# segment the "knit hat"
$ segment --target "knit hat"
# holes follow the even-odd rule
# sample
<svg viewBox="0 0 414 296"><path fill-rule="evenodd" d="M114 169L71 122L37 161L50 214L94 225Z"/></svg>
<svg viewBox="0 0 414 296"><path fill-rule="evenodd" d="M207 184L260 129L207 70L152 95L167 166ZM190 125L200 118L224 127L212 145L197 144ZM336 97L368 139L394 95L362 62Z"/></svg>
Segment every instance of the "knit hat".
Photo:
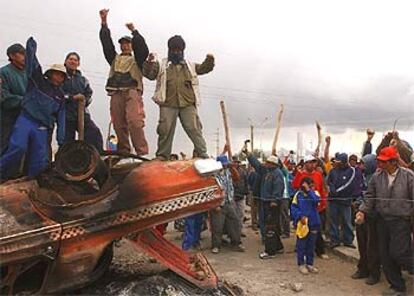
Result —
<svg viewBox="0 0 414 296"><path fill-rule="evenodd" d="M176 35L172 37L168 40L168 49L179 49L183 51L185 51L184 50L186 46L184 39L179 35Z"/></svg>

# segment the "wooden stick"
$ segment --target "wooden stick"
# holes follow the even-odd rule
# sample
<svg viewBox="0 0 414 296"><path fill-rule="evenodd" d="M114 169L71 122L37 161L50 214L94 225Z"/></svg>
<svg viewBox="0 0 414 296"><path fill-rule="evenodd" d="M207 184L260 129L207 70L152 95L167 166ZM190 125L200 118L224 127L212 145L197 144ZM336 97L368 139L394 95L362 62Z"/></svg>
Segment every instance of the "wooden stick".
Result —
<svg viewBox="0 0 414 296"><path fill-rule="evenodd" d="M227 113L226 113L224 101L220 101L220 105L223 118L223 122L224 126L225 136L226 144L228 149L227 149L229 160L233 159L232 158L232 154L230 138L230 132L228 122Z"/></svg>
<svg viewBox="0 0 414 296"><path fill-rule="evenodd" d="M84 120L85 104L85 100L81 99L83 100L78 100L78 140L84 141Z"/></svg>
<svg viewBox="0 0 414 296"><path fill-rule="evenodd" d="M272 146L272 155L276 155L276 150L279 134L280 133L282 116L284 109L284 105L282 104L281 103L280 108L277 118L276 125L276 130Z"/></svg>
<svg viewBox="0 0 414 296"><path fill-rule="evenodd" d="M322 141L322 133L321 129L322 130L321 126L317 120L316 122L317 134L318 138L318 142L315 152L315 156L318 157L319 157L320 148Z"/></svg>

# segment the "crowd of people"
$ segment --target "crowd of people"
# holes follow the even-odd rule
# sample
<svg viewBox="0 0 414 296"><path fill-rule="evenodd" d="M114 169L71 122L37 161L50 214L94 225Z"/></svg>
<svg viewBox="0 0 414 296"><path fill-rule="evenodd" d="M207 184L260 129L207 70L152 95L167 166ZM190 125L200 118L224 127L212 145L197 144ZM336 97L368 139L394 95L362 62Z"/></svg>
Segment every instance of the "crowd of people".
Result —
<svg viewBox="0 0 414 296"><path fill-rule="evenodd" d="M378 282L382 271L390 284L390 293L405 293L406 287L400 271L405 270L413 274L414 159L412 147L394 131L386 134L374 155L371 142L375 132L369 129L361 157L344 153L329 154L331 138L327 136L323 156L316 153L307 155L296 164L293 151L285 157L272 155L261 161L245 148L237 158L226 157L227 147L217 159L224 168L217 178L224 192L224 198L221 206L206 213L196 214L186 218L182 227L184 232L183 250L198 249L200 245L200 235L208 219L211 232L211 252L217 254L225 244L238 253L246 251L242 243L246 203L251 208L251 227L259 233L264 249L259 255L260 259L274 258L284 252L283 240L291 236L292 226L295 231L298 270L303 274L317 273L318 269L315 265L315 254L322 259L328 259L327 248L334 249L341 245L353 249L355 230L360 256L357 270L351 277L355 279L366 278L366 284L373 285ZM44 72L37 58L37 43L31 36L25 46L14 44L7 49L9 64L0 69L1 129L0 173L3 180L21 175L35 177L50 165L52 158L51 145L53 132L56 126L57 144L61 146L74 140L79 132L79 112L84 113L84 141L92 145L101 153L104 149L104 141L100 129L94 122L88 109L92 101L93 92L88 80L79 70L81 56L75 52L68 52L63 64L54 64ZM144 133L145 115L143 100L143 79L156 80L156 88L152 99L159 105L158 142L156 157L161 160L178 160L179 156L171 153L177 117L194 145L193 157L208 158L207 150L198 113L200 98L198 76L211 72L214 67L214 58L210 53L200 65L184 59L185 41L180 35L173 36L168 41L168 57L159 61L151 54L145 40L132 23L125 24L131 34L118 39L120 53L116 51L107 22L108 10L104 9L99 12L101 20L100 38L104 56L110 68L106 88L110 101L110 113L117 139L116 148L119 154L131 153L130 138L136 155L148 155L148 144ZM105 145L112 149L112 136ZM248 166L242 165L241 158L248 160ZM165 225L161 225L158 230L165 231Z"/></svg>
<svg viewBox="0 0 414 296"><path fill-rule="evenodd" d="M259 255L260 260L274 258L285 252L283 240L290 237L291 229L295 230L298 271L302 274L318 273L319 269L315 265L315 255L322 259L330 259L326 251L341 246L356 249L354 242L355 231L360 257L356 272L350 276L354 279L365 279L365 284L372 285L378 284L382 271L391 286L383 295L404 295L407 288L401 273L404 269L412 275L414 270L413 238L414 224L414 156L412 147L405 141L400 139L397 132L390 132L384 136L374 155L370 142L375 134L369 129L361 158L355 154L337 153L331 157L329 153L331 141L330 136L326 137L323 156L319 156L317 152L306 156L296 164L293 151L283 158L271 154L263 162L245 149L242 154L229 161L225 151L216 159L222 163L224 170L219 179L225 194L225 199L220 207L209 212L211 227L211 251L215 254L219 253L224 241L231 250L245 252L242 244L244 216L243 204L249 204L251 211L251 228L257 230L265 249ZM184 242L189 237L195 238L193 246L199 246L201 227L196 229L185 221ZM247 158L248 165L241 164L240 157ZM183 249L189 250L192 246L183 244ZM225 240L224 235L227 235L230 241Z"/></svg>

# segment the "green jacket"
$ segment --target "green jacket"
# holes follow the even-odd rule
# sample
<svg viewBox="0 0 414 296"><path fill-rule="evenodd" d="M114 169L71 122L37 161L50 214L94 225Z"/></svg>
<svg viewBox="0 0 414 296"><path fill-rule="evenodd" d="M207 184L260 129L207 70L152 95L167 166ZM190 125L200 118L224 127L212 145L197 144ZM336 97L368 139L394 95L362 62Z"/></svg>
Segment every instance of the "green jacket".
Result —
<svg viewBox="0 0 414 296"><path fill-rule="evenodd" d="M28 80L25 70L20 70L10 63L4 67L0 68L0 79L2 80L1 87L2 87L0 101L1 109L3 114L10 113L19 113L22 100L27 88Z"/></svg>

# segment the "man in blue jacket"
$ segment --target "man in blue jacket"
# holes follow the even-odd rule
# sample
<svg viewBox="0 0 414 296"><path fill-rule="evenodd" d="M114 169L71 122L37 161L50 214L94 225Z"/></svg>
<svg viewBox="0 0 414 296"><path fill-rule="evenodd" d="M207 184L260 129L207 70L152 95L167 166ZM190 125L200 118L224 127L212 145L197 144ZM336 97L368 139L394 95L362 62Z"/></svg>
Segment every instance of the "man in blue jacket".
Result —
<svg viewBox="0 0 414 296"><path fill-rule="evenodd" d="M65 60L65 65L68 77L62 87L63 90L68 97L66 104L66 117L65 142L69 142L75 140L75 135L78 130L78 105L80 101L85 101L84 118L84 137L85 142L94 146L100 153L103 149L103 139L100 130L92 120L88 109L87 108L92 101L92 93L93 93L88 80L78 69L80 62L80 57L78 53L74 52L67 53Z"/></svg>
<svg viewBox="0 0 414 296"><path fill-rule="evenodd" d="M41 67L36 56L37 44L32 37L27 40L25 67L27 76L29 80L27 89L22 102L22 110L16 121L7 150L0 159L0 171L2 180L8 178L13 165L20 162L26 153L27 173L29 177L35 176L48 167L49 159L48 157L49 153L48 135L53 131L54 123L57 122L57 138L58 144L63 144L64 138L65 109L64 108L64 94L60 87L67 77L64 65L54 64L43 74Z"/></svg>
<svg viewBox="0 0 414 296"><path fill-rule="evenodd" d="M345 247L355 248L353 243L354 237L352 225L352 213L351 209L352 205L352 198L355 188L355 169L348 164L348 155L345 153L338 153L335 157L335 168L331 170L328 176L327 182L329 189L328 202L330 221L330 245L332 249L340 245L341 240L339 236L339 225L341 222L341 228L343 232L343 237L342 241Z"/></svg>
<svg viewBox="0 0 414 296"><path fill-rule="evenodd" d="M284 247L280 238L281 233L280 218L280 208L281 200L283 197L285 187L283 174L279 168L279 160L277 156L273 155L269 156L264 164L261 164L256 157L244 151L248 156L248 160L258 174L261 182L260 189L260 195L261 211L263 211L264 223L264 233L265 251L258 256L262 259L274 258L277 253L283 253Z"/></svg>

